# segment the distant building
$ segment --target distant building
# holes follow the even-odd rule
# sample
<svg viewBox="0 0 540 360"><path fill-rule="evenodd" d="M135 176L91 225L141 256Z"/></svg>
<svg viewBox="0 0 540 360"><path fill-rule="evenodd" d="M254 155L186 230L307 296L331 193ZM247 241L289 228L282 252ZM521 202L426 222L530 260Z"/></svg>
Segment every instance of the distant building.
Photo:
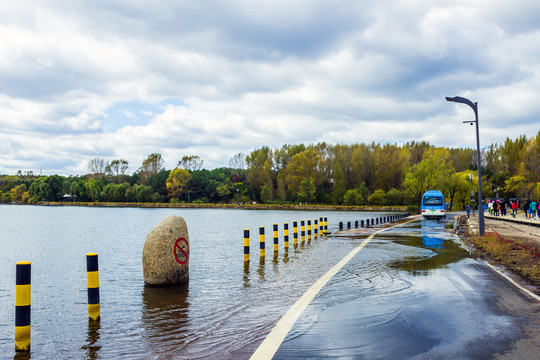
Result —
<svg viewBox="0 0 540 360"><path fill-rule="evenodd" d="M77 196L75 195L72 196L68 194L64 194L62 197L61 202L76 202L76 200Z"/></svg>

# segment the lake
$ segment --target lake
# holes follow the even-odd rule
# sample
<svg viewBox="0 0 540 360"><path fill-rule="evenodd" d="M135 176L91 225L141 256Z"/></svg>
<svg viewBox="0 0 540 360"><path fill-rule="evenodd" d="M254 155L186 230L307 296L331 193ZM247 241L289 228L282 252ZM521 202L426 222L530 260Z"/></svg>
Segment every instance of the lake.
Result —
<svg viewBox="0 0 540 360"><path fill-rule="evenodd" d="M293 248L292 222L303 220L327 217L330 232L337 230L339 220L345 222L385 216L393 213L220 209L161 209L62 207L0 205L0 244L0 353L14 357L14 324L15 264L19 261L32 261L32 325L31 358L139 359L143 358L208 359L248 358L277 321L311 284L358 245L344 237L320 237ZM169 215L181 215L187 222L190 238L190 280L187 286L171 288L150 288L144 286L142 267L142 251L146 237L152 228ZM101 311L101 322L89 324L87 312L86 257L87 252L97 252L99 256ZM246 267L243 260L243 231L246 227L251 230L251 261ZM258 226L264 226L266 231L266 258L259 261ZM279 223L280 249L277 258L273 255L272 223ZM283 223L289 223L290 247L286 253L283 247Z"/></svg>

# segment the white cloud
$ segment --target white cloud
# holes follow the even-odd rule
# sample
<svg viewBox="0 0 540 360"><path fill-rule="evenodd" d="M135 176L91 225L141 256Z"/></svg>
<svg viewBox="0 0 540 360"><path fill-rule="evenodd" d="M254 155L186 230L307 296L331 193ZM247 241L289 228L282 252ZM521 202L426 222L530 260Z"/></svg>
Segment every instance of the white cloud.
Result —
<svg viewBox="0 0 540 360"><path fill-rule="evenodd" d="M540 6L535 0L516 3L486 1L441 3L426 0L396 1L386 0L368 4L342 0L335 2L297 0L253 5L250 1L159 2L121 1L70 2L57 0L40 3L21 1L5 6L0 18L0 140L5 145L0 156L0 172L15 173L18 169L71 174L85 174L87 161L96 156L127 159L133 172L151 152L161 152L169 169L174 167L183 154L199 154L208 167L226 166L230 157L239 152L247 153L262 146L279 147L286 143L327 141L332 143L428 141L437 145L475 147L475 133L460 122L474 117L470 108L445 102L444 96L464 95L479 103L482 144L486 145L523 134L534 135L540 128L540 62Z"/></svg>

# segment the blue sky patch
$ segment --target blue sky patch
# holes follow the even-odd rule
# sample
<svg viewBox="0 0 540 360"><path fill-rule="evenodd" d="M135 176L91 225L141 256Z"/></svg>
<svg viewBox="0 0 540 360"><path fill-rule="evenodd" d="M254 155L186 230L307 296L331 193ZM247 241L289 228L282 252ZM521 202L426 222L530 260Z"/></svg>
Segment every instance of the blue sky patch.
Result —
<svg viewBox="0 0 540 360"><path fill-rule="evenodd" d="M178 99L169 98L155 104L143 103L137 101L123 102L116 103L106 111L107 116L103 123L104 132L115 132L125 126L140 126L148 124L153 117L164 112L166 107L171 105L176 106L184 105L184 103Z"/></svg>

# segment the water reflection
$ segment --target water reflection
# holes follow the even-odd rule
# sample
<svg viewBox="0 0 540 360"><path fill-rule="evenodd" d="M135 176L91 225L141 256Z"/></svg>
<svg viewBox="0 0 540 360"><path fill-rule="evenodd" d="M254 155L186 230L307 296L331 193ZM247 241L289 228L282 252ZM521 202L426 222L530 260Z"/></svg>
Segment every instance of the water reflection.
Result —
<svg viewBox="0 0 540 360"><path fill-rule="evenodd" d="M251 286L249 281L250 269L249 265L249 261L245 261L244 264L243 280L244 288L248 288Z"/></svg>
<svg viewBox="0 0 540 360"><path fill-rule="evenodd" d="M16 352L14 358L12 359L17 360L24 360L31 359L31 352L29 351L25 352Z"/></svg>
<svg viewBox="0 0 540 360"><path fill-rule="evenodd" d="M423 220L422 223L422 229L421 229L423 244L426 247L434 249L442 249L444 241L441 237L441 233L445 228L444 221L430 220Z"/></svg>
<svg viewBox="0 0 540 360"><path fill-rule="evenodd" d="M395 241L401 244L426 249L426 252L419 256L414 256L406 257L402 260L391 263L391 266L409 272L414 275L429 275L432 270L445 267L449 264L453 263L468 257L468 252L455 239L455 235L446 229L444 220L439 221L433 220L422 220L418 235L411 232L408 236L400 237Z"/></svg>
<svg viewBox="0 0 540 360"><path fill-rule="evenodd" d="M259 275L260 281L264 281L265 279L265 258L263 257L260 258L259 267L257 271Z"/></svg>
<svg viewBox="0 0 540 360"><path fill-rule="evenodd" d="M154 345L158 352L165 351L168 344L174 343L174 347L178 347L179 343L183 344L188 335L188 330L190 323L188 316L189 307L188 294L189 294L188 285L168 287L153 287L145 286L142 293L143 302L142 317L143 326L149 343Z"/></svg>
<svg viewBox="0 0 540 360"><path fill-rule="evenodd" d="M80 349L86 350L86 359L99 359L100 357L98 353L101 348L101 346L99 342L100 338L100 333L101 325L100 320L93 320L89 319L87 334L86 344Z"/></svg>

